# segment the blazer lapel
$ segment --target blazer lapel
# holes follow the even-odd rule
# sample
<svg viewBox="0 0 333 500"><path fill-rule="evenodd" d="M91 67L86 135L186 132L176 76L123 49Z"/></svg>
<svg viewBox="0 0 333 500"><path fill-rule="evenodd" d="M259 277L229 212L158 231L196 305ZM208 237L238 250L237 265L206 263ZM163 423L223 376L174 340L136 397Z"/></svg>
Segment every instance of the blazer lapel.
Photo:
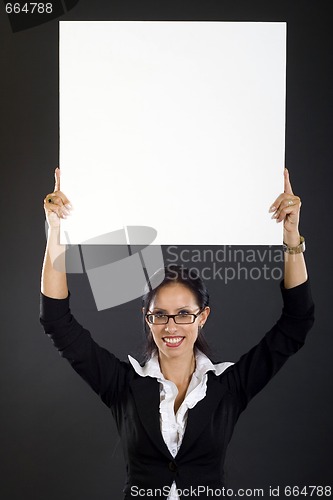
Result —
<svg viewBox="0 0 333 500"><path fill-rule="evenodd" d="M164 441L160 428L160 416L159 412L160 398L159 384L156 379L148 376L147 377L137 376L130 383L131 390L135 401L137 412L142 424L151 440L169 460L172 460L172 456L169 451L167 446Z"/></svg>
<svg viewBox="0 0 333 500"><path fill-rule="evenodd" d="M207 389L206 396L200 401L193 408L188 411L188 416L186 428L183 438L183 440L177 455L176 460L186 453L193 445L210 420L210 416L214 413L221 400L222 388L215 375L208 374Z"/></svg>

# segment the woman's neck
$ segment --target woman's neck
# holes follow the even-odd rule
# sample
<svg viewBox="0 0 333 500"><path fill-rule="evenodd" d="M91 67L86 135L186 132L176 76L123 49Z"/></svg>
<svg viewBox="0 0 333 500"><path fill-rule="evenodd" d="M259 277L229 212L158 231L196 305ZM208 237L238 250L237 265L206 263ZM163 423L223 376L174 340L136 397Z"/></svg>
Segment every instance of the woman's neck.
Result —
<svg viewBox="0 0 333 500"><path fill-rule="evenodd" d="M161 371L165 379L169 380L173 382L178 386L181 386L189 383L196 366L195 355L193 351L192 355L185 357L181 357L169 358L160 354L159 355L159 360Z"/></svg>

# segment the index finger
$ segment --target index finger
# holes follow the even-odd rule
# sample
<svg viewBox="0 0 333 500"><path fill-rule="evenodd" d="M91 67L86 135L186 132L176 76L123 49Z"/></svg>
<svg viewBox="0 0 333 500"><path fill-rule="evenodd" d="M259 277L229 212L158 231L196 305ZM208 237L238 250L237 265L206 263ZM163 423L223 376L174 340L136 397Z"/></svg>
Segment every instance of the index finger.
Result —
<svg viewBox="0 0 333 500"><path fill-rule="evenodd" d="M58 166L55 170L54 176L55 178L55 184L54 191L60 191L60 169Z"/></svg>
<svg viewBox="0 0 333 500"><path fill-rule="evenodd" d="M291 185L289 176L289 172L286 167L284 171L284 192L288 194L294 194Z"/></svg>

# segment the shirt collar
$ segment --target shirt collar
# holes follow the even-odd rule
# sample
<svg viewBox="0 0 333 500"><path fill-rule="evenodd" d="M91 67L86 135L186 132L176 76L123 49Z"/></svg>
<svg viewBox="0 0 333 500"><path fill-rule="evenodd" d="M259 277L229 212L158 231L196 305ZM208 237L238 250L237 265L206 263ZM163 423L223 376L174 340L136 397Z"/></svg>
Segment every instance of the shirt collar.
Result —
<svg viewBox="0 0 333 500"><path fill-rule="evenodd" d="M136 359L129 355L128 356L129 361L133 367L137 374L143 377L149 376L155 378L164 378L161 372L157 352L145 363L142 367Z"/></svg>
<svg viewBox="0 0 333 500"><path fill-rule="evenodd" d="M219 375L227 368L234 363L226 362L215 364L203 353L199 350L197 348L195 352L196 362L196 367L195 371L193 375L199 379L200 379L209 371L213 371L215 375ZM128 356L129 361L137 374L143 377L149 376L155 378L160 379L164 379L162 372L161 373L157 352L145 363L142 367L136 359L129 355Z"/></svg>

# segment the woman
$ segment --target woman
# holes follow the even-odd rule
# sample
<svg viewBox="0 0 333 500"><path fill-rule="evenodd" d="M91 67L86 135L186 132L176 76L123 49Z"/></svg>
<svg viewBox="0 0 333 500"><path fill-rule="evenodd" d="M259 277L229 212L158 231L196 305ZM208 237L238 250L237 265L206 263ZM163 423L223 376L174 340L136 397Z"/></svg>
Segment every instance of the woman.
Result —
<svg viewBox="0 0 333 500"><path fill-rule="evenodd" d="M280 319L258 344L236 362L214 364L205 353L207 349L201 330L208 318L210 311L207 291L200 278L176 267L167 271L164 279L158 287L146 293L143 299L143 316L147 333L147 362L142 366L132 357L129 363L119 361L115 356L95 343L88 332L70 314L64 259L60 270L59 263L64 257L63 247L59 243L60 219L66 217L71 209L69 201L60 190L60 170L55 171L55 191L45 197L44 206L49 229L42 274L41 303L41 323L61 354L89 384L111 410L121 437L127 469L127 483L124 489L125 499L137 497L178 499L190 496L205 498L221 497L223 485L223 465L227 446L240 413L245 409L250 399L263 388L289 357L303 345L306 334L313 324L313 306L304 258L304 243L299 232L300 199L293 194L287 169L284 173L285 189L269 209L273 219L284 224L285 261L284 278L281 288L284 304ZM56 268L51 265L56 259L58 264Z"/></svg>

